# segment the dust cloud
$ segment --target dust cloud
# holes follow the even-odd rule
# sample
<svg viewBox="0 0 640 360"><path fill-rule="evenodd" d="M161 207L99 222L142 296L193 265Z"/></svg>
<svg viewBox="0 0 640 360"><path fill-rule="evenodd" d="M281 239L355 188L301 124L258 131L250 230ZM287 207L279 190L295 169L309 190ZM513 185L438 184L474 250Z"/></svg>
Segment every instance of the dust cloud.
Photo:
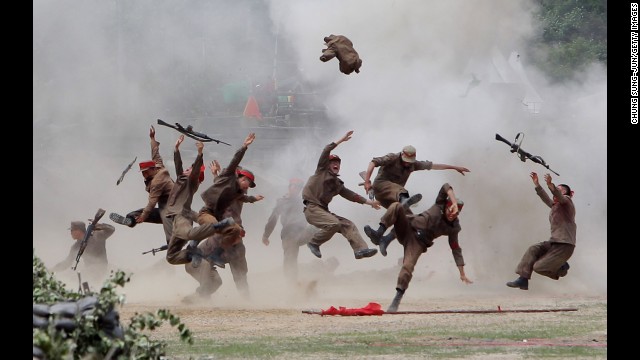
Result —
<svg viewBox="0 0 640 360"><path fill-rule="evenodd" d="M353 129L354 136L334 150L342 159L341 177L348 188L363 193L358 172L365 170L372 157L400 151L408 143L417 148L417 159L468 167L471 171L465 177L452 170L414 172L405 187L424 196L413 212L422 211L432 203L442 183L449 182L465 202L460 240L472 286L461 283L445 238L441 238L420 258L406 297L479 296L514 292L503 284L515 278L514 268L529 245L549 238L548 208L538 199L528 174L534 170L541 176L550 170L530 161L521 162L504 143L495 140L496 132L511 141L521 132L522 148L547 162L555 183L568 183L575 192L577 244L568 276L557 282L534 274L529 292L561 294L607 294L607 248L606 69L594 64L573 85L553 85L526 60L525 40L541 32L532 15L534 2L386 1L373 5L367 1L196 1L183 3L147 1L34 1L33 248L49 267L66 257L72 242L67 228L71 220L88 220L98 208L111 212L125 213L144 206L148 198L136 163L120 185L115 184L128 162L149 160L149 126L155 125L162 155L172 174L172 147L179 133L156 124L157 118L189 124L192 119L213 116L204 104L220 102L220 88L227 82L270 78L274 73L274 36L287 50L292 73L277 73L283 79L290 75L322 92L330 120L310 138L297 136L273 155L264 156L258 136L241 163L255 172L257 187L249 192L266 196L262 202L245 205L243 215L252 302L241 302L228 267L219 271L224 283L211 299L215 306L363 306L369 301L389 302L393 295L402 246L392 242L387 255L356 261L346 240L338 234L321 248L323 259L317 259L304 247L300 248L300 285L292 287L283 279L279 224L265 247L261 241L264 226L277 198L285 194L289 177L306 178L313 173L321 148ZM140 254L163 244L162 226L146 224L130 229L114 223L116 231L106 245L111 266L134 274L124 290L130 302L175 302L198 287L182 266L170 266L162 254ZM337 59L324 63L319 60L325 35L348 35L363 61L360 73L340 74ZM335 197L330 210L354 221L359 228L377 223L383 211ZM233 146L205 143L205 163L215 159L226 165L250 128L227 140ZM190 139L182 145L184 163L191 163L196 149ZM70 269L57 275L72 286L77 286L77 276ZM322 266L333 256L340 264L332 272ZM196 195L192 208L199 209L203 202ZM212 183L208 172L202 189ZM212 137L219 125L211 121ZM350 298L343 304L326 302Z"/></svg>

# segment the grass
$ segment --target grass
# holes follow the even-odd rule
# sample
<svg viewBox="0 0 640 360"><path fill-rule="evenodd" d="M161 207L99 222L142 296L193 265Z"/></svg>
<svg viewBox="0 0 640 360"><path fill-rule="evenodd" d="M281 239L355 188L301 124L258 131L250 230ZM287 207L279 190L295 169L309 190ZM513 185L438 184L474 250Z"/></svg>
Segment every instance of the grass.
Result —
<svg viewBox="0 0 640 360"><path fill-rule="evenodd" d="M606 301L582 305L579 311L537 316L521 315L435 315L438 317L426 317L424 323L404 328L397 322L388 328L384 326L346 331L330 326L303 336L266 333L263 337L259 332L251 331L251 336L246 336L242 333L227 334L221 329L211 329L200 337L196 336L194 345L183 344L176 339L167 339L168 346L167 359L177 360L196 359L310 359L410 359L414 358L445 359L607 359L607 306ZM216 330L226 334L216 336Z"/></svg>

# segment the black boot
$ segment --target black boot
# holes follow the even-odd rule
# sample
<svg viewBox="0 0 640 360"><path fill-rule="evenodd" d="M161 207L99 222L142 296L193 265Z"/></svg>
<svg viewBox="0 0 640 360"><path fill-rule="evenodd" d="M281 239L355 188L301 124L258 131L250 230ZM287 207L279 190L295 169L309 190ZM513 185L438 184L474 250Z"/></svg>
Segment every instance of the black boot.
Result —
<svg viewBox="0 0 640 360"><path fill-rule="evenodd" d="M221 268L225 268L225 262L222 257L223 252L224 254L224 249L221 247L216 247L206 258L209 262L212 268L215 266L217 266Z"/></svg>
<svg viewBox="0 0 640 360"><path fill-rule="evenodd" d="M197 242L193 240L188 241L187 249L187 257L190 261L193 268L197 268L200 264L203 258L204 257L202 252L197 246Z"/></svg>
<svg viewBox="0 0 640 360"><path fill-rule="evenodd" d="M379 245L380 243L380 239L386 230L387 228L384 224L380 223L379 226L378 230L374 231L371 227L367 225L364 227L364 231L366 235L370 238L372 243L375 245Z"/></svg>
<svg viewBox="0 0 640 360"><path fill-rule="evenodd" d="M392 241L397 238L396 237L395 231L392 230L389 234L386 235L381 237L379 244L380 252L383 256L387 256L387 248L391 241Z"/></svg>
<svg viewBox="0 0 640 360"><path fill-rule="evenodd" d="M409 197L408 193L401 193L399 196L399 200L405 209L407 209L413 205L417 203L422 199L422 195L420 194L416 194L410 197Z"/></svg>
<svg viewBox="0 0 640 360"><path fill-rule="evenodd" d="M323 257L320 251L319 246L310 242L308 243L307 244L308 248L309 248L313 255L319 258Z"/></svg>
<svg viewBox="0 0 640 360"><path fill-rule="evenodd" d="M387 313L392 312L397 312L400 303L405 291L399 288L396 288L397 291L395 296L393 299L391 304L386 311Z"/></svg>
<svg viewBox="0 0 640 360"><path fill-rule="evenodd" d="M567 261L560 267L558 274L559 277L563 277L567 275L568 269L569 271L570 266Z"/></svg>
<svg viewBox="0 0 640 360"><path fill-rule="evenodd" d="M513 281L507 283L505 284L509 287L515 288L519 288L522 290L528 290L528 279L525 278L521 276L519 278Z"/></svg>
<svg viewBox="0 0 640 360"><path fill-rule="evenodd" d="M214 228L217 229L222 229L230 225L231 225L235 224L235 220L231 217L227 217L215 224L214 223Z"/></svg>
<svg viewBox="0 0 640 360"><path fill-rule="evenodd" d="M113 221L119 224L124 225L130 227L134 227L136 223L135 218L130 217L121 215L116 213L111 213L109 217Z"/></svg>

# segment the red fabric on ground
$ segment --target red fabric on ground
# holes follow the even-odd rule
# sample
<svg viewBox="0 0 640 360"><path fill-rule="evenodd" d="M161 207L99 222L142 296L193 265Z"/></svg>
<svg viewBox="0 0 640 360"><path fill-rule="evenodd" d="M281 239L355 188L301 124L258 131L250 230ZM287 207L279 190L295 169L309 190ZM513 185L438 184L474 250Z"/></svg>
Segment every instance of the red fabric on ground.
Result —
<svg viewBox="0 0 640 360"><path fill-rule="evenodd" d="M375 315L381 315L385 312L381 308L381 304L371 302L364 307L360 308L348 308L342 307L336 308L332 306L326 310L322 310L321 315L331 315L352 316Z"/></svg>

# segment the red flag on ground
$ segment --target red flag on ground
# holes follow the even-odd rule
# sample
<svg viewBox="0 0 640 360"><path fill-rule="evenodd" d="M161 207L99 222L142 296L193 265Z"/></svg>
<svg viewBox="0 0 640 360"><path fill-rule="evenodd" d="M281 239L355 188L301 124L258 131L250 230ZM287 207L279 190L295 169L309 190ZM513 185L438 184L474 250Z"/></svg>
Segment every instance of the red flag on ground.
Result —
<svg viewBox="0 0 640 360"><path fill-rule="evenodd" d="M381 308L381 304L371 302L362 308L350 308L340 307L337 309L332 306L326 310L322 310L321 315L331 315L352 316L375 315L381 315L385 312Z"/></svg>
<svg viewBox="0 0 640 360"><path fill-rule="evenodd" d="M249 97L245 106L245 108L243 114L244 117L253 117L258 119L262 119L262 116L257 102L254 96L249 96Z"/></svg>

